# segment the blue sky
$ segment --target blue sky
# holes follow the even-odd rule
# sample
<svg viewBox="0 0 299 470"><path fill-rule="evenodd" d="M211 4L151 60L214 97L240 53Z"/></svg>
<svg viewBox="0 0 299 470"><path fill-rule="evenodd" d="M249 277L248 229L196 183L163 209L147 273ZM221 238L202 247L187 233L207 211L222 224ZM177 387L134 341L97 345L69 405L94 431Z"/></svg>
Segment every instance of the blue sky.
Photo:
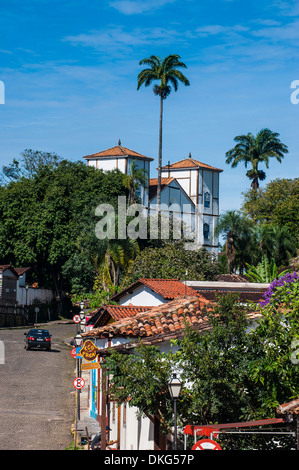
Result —
<svg viewBox="0 0 299 470"><path fill-rule="evenodd" d="M298 61L299 51L299 5L297 1L263 0L92 0L9 0L0 4L0 79L5 83L5 104L0 106L0 164L8 164L26 148L54 152L69 160L80 160L82 156L115 146L120 138L122 145L156 159L158 148L159 101L150 88L137 89L137 76L140 71L139 60L153 54L162 57L172 53L179 54L188 67L184 72L190 81L190 87L181 86L166 99L164 109L163 165L187 157L190 151L194 158L222 169L220 191L220 210L239 209L242 202L242 193L251 187L244 166L232 169L225 162L225 152L234 146L234 136L249 132L256 133L265 126L280 134L280 138L290 149L282 164L272 160L263 185L276 178L298 178L298 156L299 105L291 104L291 82L299 79ZM156 160L152 165L151 177L156 177Z"/></svg>

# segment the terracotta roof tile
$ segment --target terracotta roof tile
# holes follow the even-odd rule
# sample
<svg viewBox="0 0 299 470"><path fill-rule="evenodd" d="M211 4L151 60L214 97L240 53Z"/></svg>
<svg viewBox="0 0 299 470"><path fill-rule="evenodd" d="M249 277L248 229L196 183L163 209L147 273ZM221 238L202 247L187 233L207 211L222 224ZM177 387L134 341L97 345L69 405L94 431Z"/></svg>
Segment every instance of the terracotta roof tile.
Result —
<svg viewBox="0 0 299 470"><path fill-rule="evenodd" d="M153 178L149 180L149 199L150 201L156 196L157 192L158 182L158 178ZM161 178L161 190L162 190L176 178L170 177L168 178Z"/></svg>
<svg viewBox="0 0 299 470"><path fill-rule="evenodd" d="M193 328L202 330L210 328L206 311L211 309L212 305L205 305L206 308L202 310L199 306L200 303L197 295L193 296L182 297L156 307L151 308L151 310L139 313L134 316L119 320L111 324L95 328L81 335L85 339L91 337L91 338L108 336L122 336L136 338L142 338L145 343L152 343L163 340L177 337L182 335L188 323ZM248 317L253 318L257 316L258 312L252 312Z"/></svg>
<svg viewBox="0 0 299 470"><path fill-rule="evenodd" d="M95 311L93 317L91 318L90 323L97 327L106 325L110 320L117 321L129 317L133 317L137 314L151 309L154 307L146 306L136 306L130 305L126 306L116 305L104 305Z"/></svg>
<svg viewBox="0 0 299 470"><path fill-rule="evenodd" d="M131 157L150 160L151 161L155 160L154 159L143 155L120 145L118 145L113 147L93 154L84 156L83 158L86 159L93 159L117 156L126 157Z"/></svg>
<svg viewBox="0 0 299 470"><path fill-rule="evenodd" d="M147 337L159 335L164 335L171 332L182 332L185 328L187 323L196 326L199 322L199 317L203 317L203 312L198 309L199 301L196 295L177 299L157 307L150 308L151 310L136 314L135 316L120 320L108 325L96 328L82 335L85 336L95 337L108 334L138 337ZM189 315L189 308L192 313L192 315Z"/></svg>
<svg viewBox="0 0 299 470"><path fill-rule="evenodd" d="M112 300L116 301L120 300L122 296L132 293L135 288L141 285L145 285L153 291L161 296L166 300L172 300L177 297L193 295L197 295L196 291L190 287L186 285L178 279L159 279L141 278L130 286L112 297ZM199 296L202 302L207 303L207 301L201 294Z"/></svg>
<svg viewBox="0 0 299 470"><path fill-rule="evenodd" d="M193 158L189 157L169 165L163 166L161 170L181 169L192 168L199 168L211 170L219 172L222 172L223 170L209 165L202 162L198 161Z"/></svg>

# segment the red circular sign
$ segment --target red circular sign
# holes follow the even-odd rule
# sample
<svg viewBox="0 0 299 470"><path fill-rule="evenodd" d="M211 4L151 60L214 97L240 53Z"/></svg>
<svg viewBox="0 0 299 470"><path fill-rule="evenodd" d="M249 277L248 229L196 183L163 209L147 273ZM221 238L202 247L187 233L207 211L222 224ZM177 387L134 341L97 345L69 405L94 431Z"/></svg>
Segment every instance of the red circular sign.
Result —
<svg viewBox="0 0 299 470"><path fill-rule="evenodd" d="M205 439L198 441L192 448L192 450L222 450L219 444L216 442L210 439Z"/></svg>
<svg viewBox="0 0 299 470"><path fill-rule="evenodd" d="M73 316L73 321L76 323L80 323L81 319L80 320L80 316L81 315L77 314Z"/></svg>
<svg viewBox="0 0 299 470"><path fill-rule="evenodd" d="M73 384L76 389L82 389L84 387L85 383L84 379L82 377L78 377L74 379Z"/></svg>
<svg viewBox="0 0 299 470"><path fill-rule="evenodd" d="M70 352L71 356L74 358L76 358L76 348L73 348Z"/></svg>

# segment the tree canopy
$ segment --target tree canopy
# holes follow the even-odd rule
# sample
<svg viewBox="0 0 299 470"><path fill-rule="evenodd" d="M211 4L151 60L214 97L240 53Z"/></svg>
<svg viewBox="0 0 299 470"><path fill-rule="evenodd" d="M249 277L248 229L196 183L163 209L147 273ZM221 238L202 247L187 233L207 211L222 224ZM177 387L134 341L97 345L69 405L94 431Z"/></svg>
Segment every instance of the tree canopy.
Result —
<svg viewBox="0 0 299 470"><path fill-rule="evenodd" d="M278 132L273 132L269 129L261 129L255 136L251 133L237 136L234 139L236 143L235 147L226 152L226 163L231 164L232 168L236 167L240 163L244 163L246 169L249 163L252 168L245 175L252 181L251 188L257 190L259 186L259 180L263 181L266 177L265 171L259 169L258 167L260 163L264 163L267 169L269 166L269 158L276 158L281 164L281 162L288 150L287 146L280 141Z"/></svg>
<svg viewBox="0 0 299 470"><path fill-rule="evenodd" d="M257 192L248 191L244 193L244 199L241 210L243 214L251 218L254 223L273 225L284 227L294 236L298 237L299 215L299 178L289 179L282 179L278 178L268 183L265 188L258 189Z"/></svg>
<svg viewBox="0 0 299 470"><path fill-rule="evenodd" d="M117 170L106 172L89 167L81 162L72 162L64 160L57 166L44 165L29 177L19 175L15 180L0 188L0 257L3 263L9 263L15 266L31 266L33 277L41 287L54 287L58 295L70 286L71 280L64 276L68 271L64 266L77 251L77 262L82 267L86 266L85 254L91 263L91 248L82 237L88 227L90 236L95 238L94 231L94 212L97 205L108 200L112 204L117 202L117 196L126 193L123 183L123 174ZM83 275L90 276L87 270Z"/></svg>

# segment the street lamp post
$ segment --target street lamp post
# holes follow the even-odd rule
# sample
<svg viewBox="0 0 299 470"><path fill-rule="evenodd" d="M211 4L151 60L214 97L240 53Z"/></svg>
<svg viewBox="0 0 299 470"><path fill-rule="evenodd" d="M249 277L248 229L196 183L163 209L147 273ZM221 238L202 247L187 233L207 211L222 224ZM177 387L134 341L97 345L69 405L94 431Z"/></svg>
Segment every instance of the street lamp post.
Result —
<svg viewBox="0 0 299 470"><path fill-rule="evenodd" d="M182 387L182 383L180 381L177 377L175 373L173 373L172 378L172 379L169 384L168 382L168 387L170 395L173 400L174 404L174 450L177 450L177 410L176 403L180 393Z"/></svg>

